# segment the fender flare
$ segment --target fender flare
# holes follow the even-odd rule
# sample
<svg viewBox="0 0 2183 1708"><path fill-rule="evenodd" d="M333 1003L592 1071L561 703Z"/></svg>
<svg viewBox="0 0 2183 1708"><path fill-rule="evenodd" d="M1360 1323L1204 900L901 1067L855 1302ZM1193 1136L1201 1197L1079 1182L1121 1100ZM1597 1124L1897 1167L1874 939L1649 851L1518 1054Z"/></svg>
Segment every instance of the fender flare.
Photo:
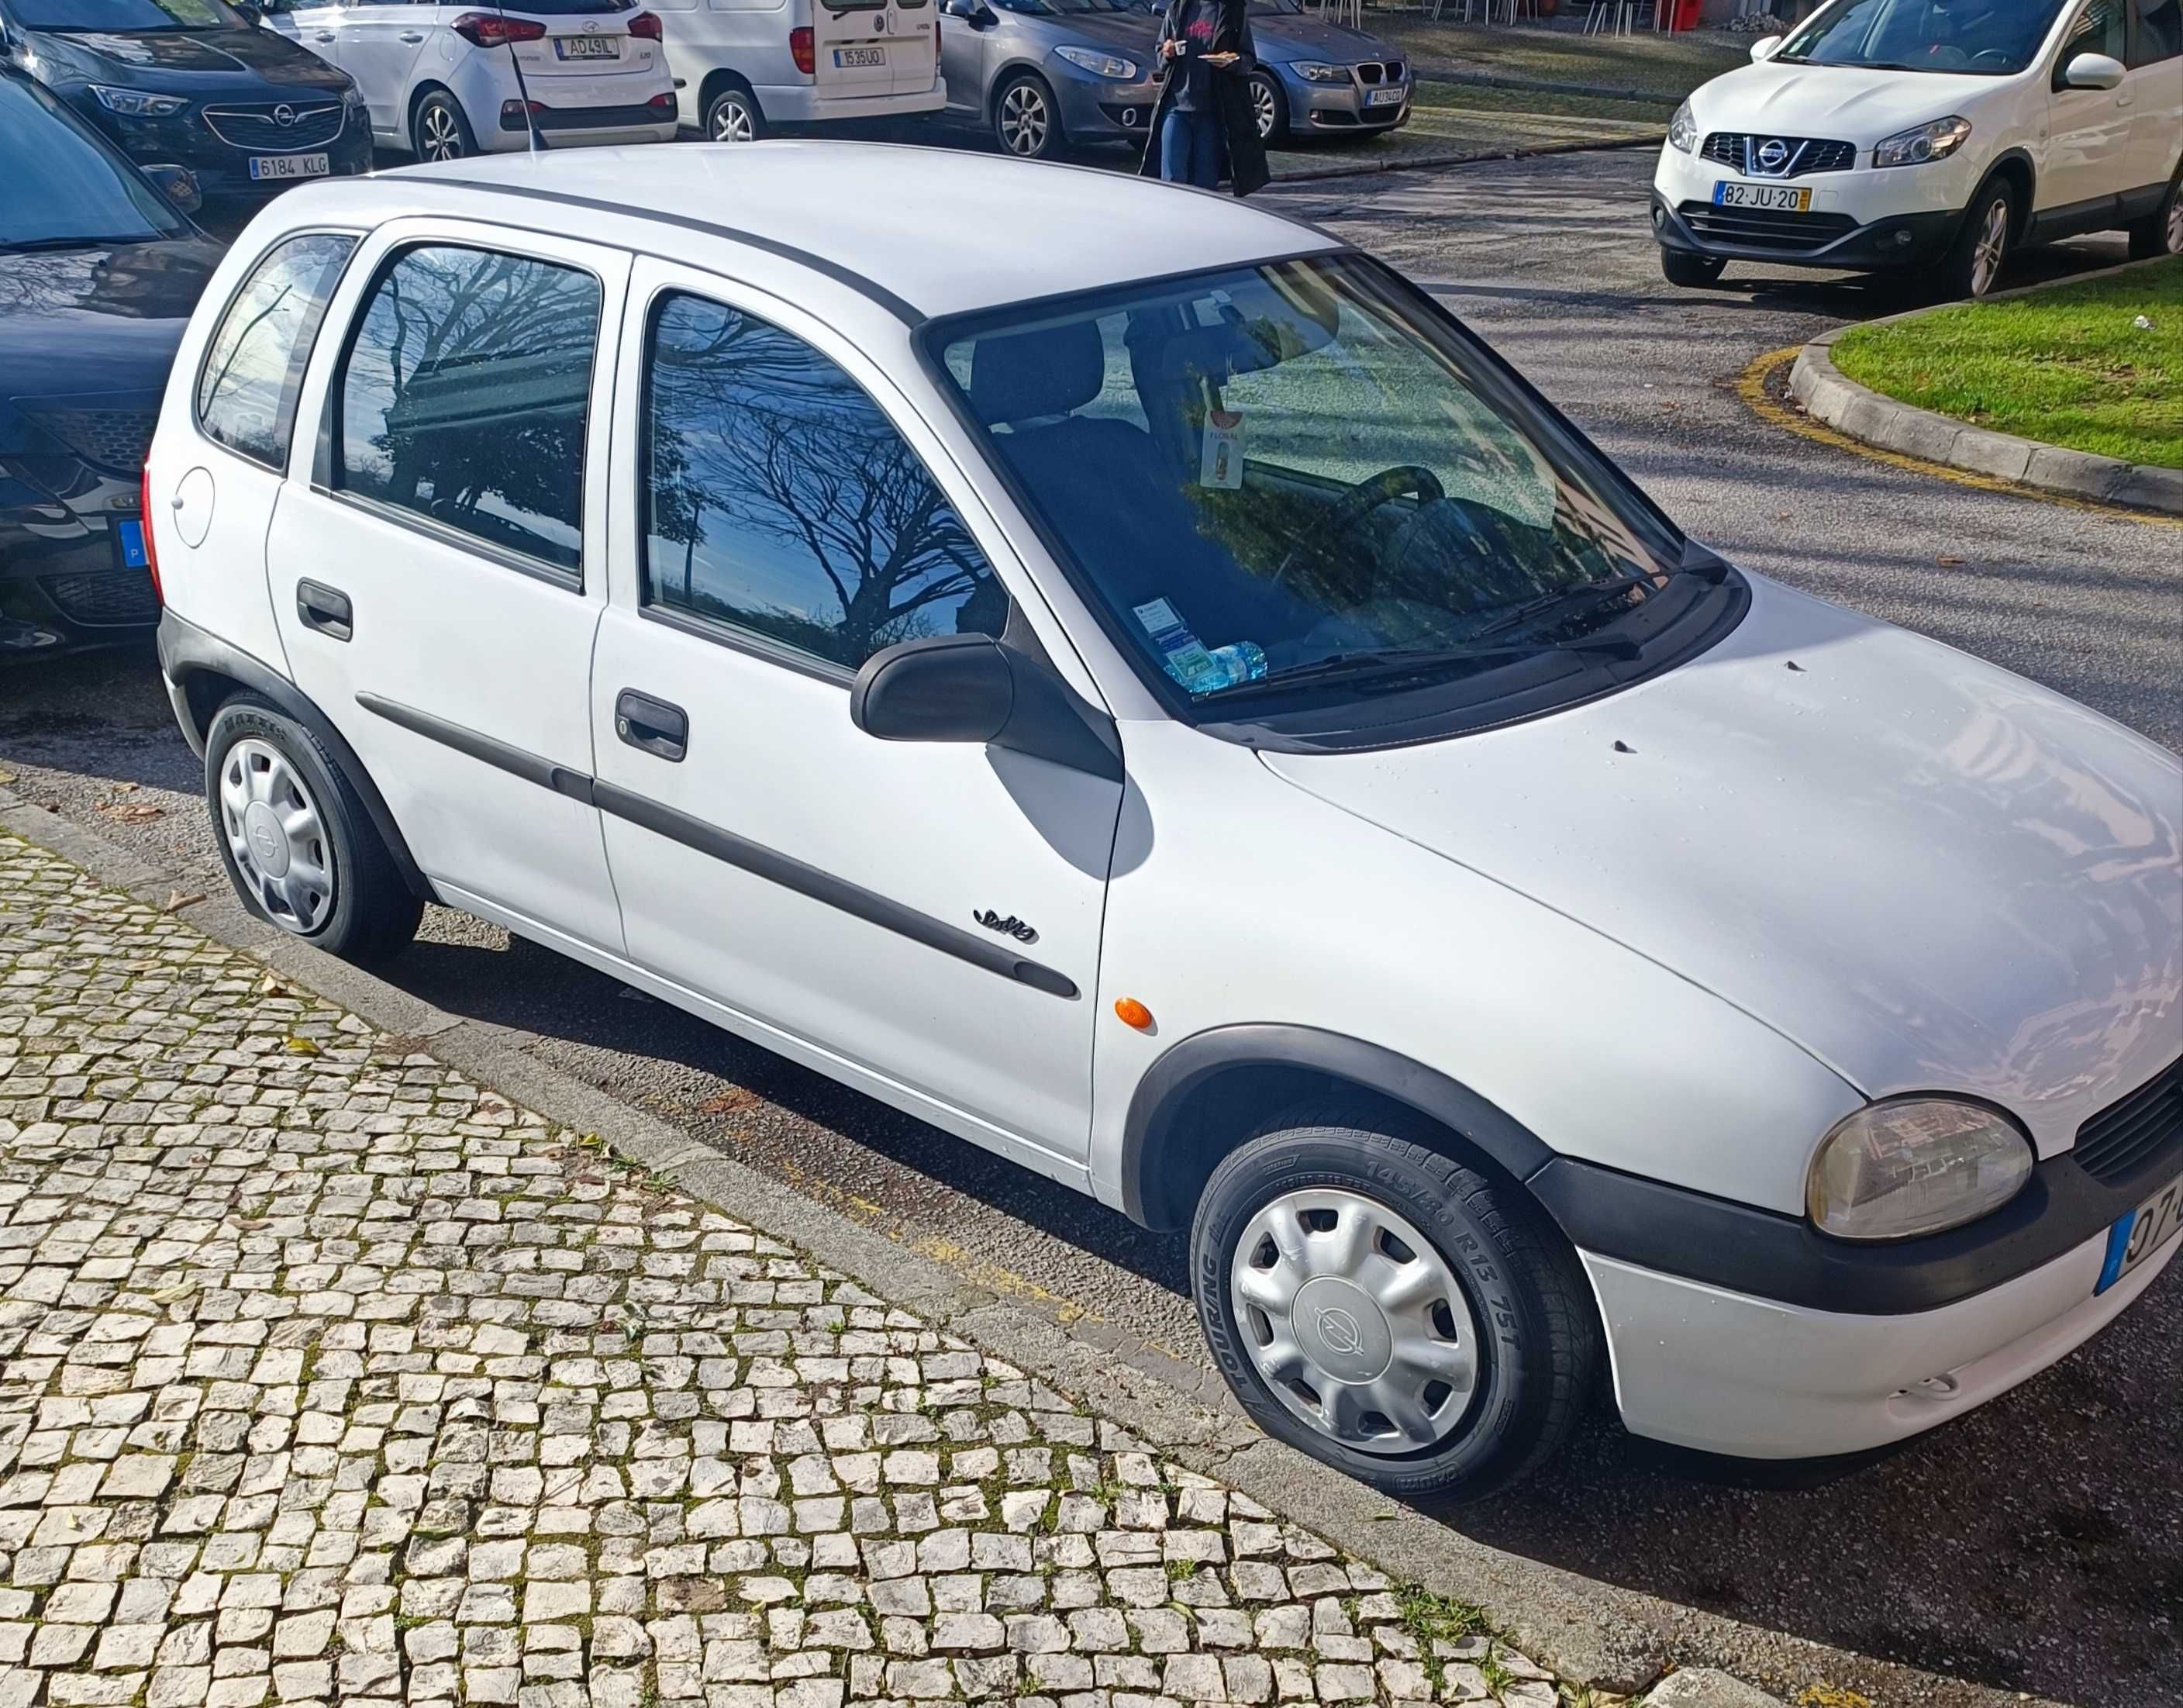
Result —
<svg viewBox="0 0 2183 1708"><path fill-rule="evenodd" d="M188 746L202 759L210 719L201 726L187 688L191 677L209 675L226 678L261 696L306 729L334 756L391 854L408 887L423 900L436 903L440 899L414 860L380 792L353 748L317 706L292 683L258 659L169 611L163 611L158 630L158 652L162 671L170 686L169 697Z"/></svg>
<svg viewBox="0 0 2183 1708"><path fill-rule="evenodd" d="M1454 1132L1519 1181L1525 1181L1553 1159L1555 1153L1525 1126L1455 1079L1386 1048L1324 1029L1280 1023L1241 1023L1211 1028L1179 1041L1158 1059L1138 1082L1127 1112L1120 1163L1120 1206L1133 1221L1147 1227L1186 1226L1191 1207L1182 1205L1180 1216L1157 1188L1158 1166L1178 1140L1177 1121L1195 1093L1219 1074L1241 1068L1295 1069L1351 1085L1405 1105Z"/></svg>

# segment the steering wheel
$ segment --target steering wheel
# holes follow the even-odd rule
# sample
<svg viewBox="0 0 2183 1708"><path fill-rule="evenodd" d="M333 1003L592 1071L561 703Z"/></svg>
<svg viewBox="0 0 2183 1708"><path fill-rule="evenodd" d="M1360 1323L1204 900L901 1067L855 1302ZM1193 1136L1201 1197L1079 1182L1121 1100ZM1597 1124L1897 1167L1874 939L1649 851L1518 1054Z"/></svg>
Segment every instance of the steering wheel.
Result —
<svg viewBox="0 0 2183 1708"><path fill-rule="evenodd" d="M2004 48L1991 47L1981 50L1972 56L1969 63L1975 65L1989 60L2005 66L2012 62L2014 57L2011 51Z"/></svg>
<svg viewBox="0 0 2183 1708"><path fill-rule="evenodd" d="M1292 539L1291 546L1271 576L1271 585L1280 586L1299 554L1325 537L1347 533L1373 511L1397 497L1414 492L1427 504L1445 498L1445 488L1431 470L1418 465L1395 465L1353 485Z"/></svg>

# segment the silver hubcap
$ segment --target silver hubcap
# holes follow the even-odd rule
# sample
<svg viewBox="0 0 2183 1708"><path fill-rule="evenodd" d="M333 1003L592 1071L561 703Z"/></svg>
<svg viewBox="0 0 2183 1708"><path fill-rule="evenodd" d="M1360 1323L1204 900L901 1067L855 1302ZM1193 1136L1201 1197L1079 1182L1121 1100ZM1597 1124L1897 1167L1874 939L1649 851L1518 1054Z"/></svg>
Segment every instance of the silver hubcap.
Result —
<svg viewBox="0 0 2183 1708"><path fill-rule="evenodd" d="M1250 1355L1271 1390L1303 1423L1351 1448L1373 1454L1403 1454L1434 1445L1458 1427L1468 1409L1480 1377L1476 1321L1449 1266L1423 1234L1404 1217L1368 1198L1332 1188L1286 1193L1263 1207L1245 1228L1231 1260L1231 1299Z"/></svg>
<svg viewBox="0 0 2183 1708"><path fill-rule="evenodd" d="M1997 199L1989 207L1975 248L1970 282L1972 293L1975 298L1986 295L1999 276L2005 255L2008 232L2008 210L2006 203Z"/></svg>
<svg viewBox="0 0 2183 1708"><path fill-rule="evenodd" d="M463 151L460 136L454 114L443 105L436 103L427 106L421 114L422 153L426 159L443 160L460 158Z"/></svg>
<svg viewBox="0 0 2183 1708"><path fill-rule="evenodd" d="M1262 139L1269 139L1272 134L1276 117L1274 92L1267 85L1254 80L1251 86L1254 113L1258 134Z"/></svg>
<svg viewBox="0 0 2183 1708"><path fill-rule="evenodd" d="M222 765L217 793L220 821L236 867L252 897L275 922L297 934L307 934L325 925L334 903L334 876L331 847L317 808L289 760L271 745L255 738L244 738L230 749Z"/></svg>
<svg viewBox="0 0 2183 1708"><path fill-rule="evenodd" d="M2183 191L2171 195L2165 223L2165 239L2167 250L2172 254L2183 254Z"/></svg>
<svg viewBox="0 0 2183 1708"><path fill-rule="evenodd" d="M732 142L747 142L753 140L753 131L751 114L747 107L739 99L729 97L721 101L715 108L711 136L716 141Z"/></svg>
<svg viewBox="0 0 2183 1708"><path fill-rule="evenodd" d="M1013 153L1021 155L1035 154L1043 148L1048 134L1050 121L1047 104L1042 94L1032 85L1020 84L1009 90L1003 99L999 120L1003 143Z"/></svg>

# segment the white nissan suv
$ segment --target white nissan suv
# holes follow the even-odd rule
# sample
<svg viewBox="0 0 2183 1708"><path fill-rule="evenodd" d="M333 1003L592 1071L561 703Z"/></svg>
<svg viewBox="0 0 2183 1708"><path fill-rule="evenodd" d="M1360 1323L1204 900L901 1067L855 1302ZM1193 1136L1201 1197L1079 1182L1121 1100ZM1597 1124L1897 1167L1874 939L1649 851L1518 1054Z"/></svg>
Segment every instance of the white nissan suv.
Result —
<svg viewBox="0 0 2183 1708"><path fill-rule="evenodd" d="M1197 1305L1218 1364L1264 1428L1391 1491L1483 1490L1551 1451L1604 1372L1630 1430L1691 1447L1778 1458L1869 1449L1948 1421L2062 1357L2140 1297L2183 1247L2183 776L2175 755L2056 694L1949 648L1739 570L1689 538L1570 424L1428 295L1336 238L1245 205L1108 173L1052 174L957 152L769 142L449 163L286 194L242 234L186 334L149 457L143 512L165 599L160 658L231 879L264 921L342 956L392 954L434 900L495 921L1163 1229L1190 1227Z"/></svg>
<svg viewBox="0 0 2183 1708"><path fill-rule="evenodd" d="M1707 82L1675 114L1655 176L1651 216L1666 279L1680 286L1715 283L1729 261L1920 273L1952 296L1984 297L1995 285L2013 248L2093 231L2127 229L2133 257L2183 253L2183 0L1833 0L1790 33L1756 42L1751 64Z"/></svg>

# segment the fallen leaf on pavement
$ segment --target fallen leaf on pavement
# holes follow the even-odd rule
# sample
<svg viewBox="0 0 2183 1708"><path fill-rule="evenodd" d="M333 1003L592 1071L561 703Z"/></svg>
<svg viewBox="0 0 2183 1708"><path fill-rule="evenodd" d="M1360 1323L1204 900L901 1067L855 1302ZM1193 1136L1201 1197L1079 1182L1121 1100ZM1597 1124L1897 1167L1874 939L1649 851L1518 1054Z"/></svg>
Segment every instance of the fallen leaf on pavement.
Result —
<svg viewBox="0 0 2183 1708"><path fill-rule="evenodd" d="M186 894L179 891L171 891L169 898L162 910L164 913L171 915L186 907L205 899L204 894L201 893Z"/></svg>
<svg viewBox="0 0 2183 1708"><path fill-rule="evenodd" d="M131 804L109 802L103 804L101 809L114 818L126 821L143 821L164 816L164 809L156 804L139 803Z"/></svg>
<svg viewBox="0 0 2183 1708"><path fill-rule="evenodd" d="M1965 560L1959 556L1943 554L1936 557L1936 564L1941 566L1961 566Z"/></svg>
<svg viewBox="0 0 2183 1708"><path fill-rule="evenodd" d="M725 1114L746 1105L753 1101L752 1094L747 1091L738 1090L707 1099L697 1105L699 1112L710 1115Z"/></svg>
<svg viewBox="0 0 2183 1708"><path fill-rule="evenodd" d="M314 1056L322 1053L320 1047L314 1042L306 1038L292 1035L284 1039L284 1047L290 1053L303 1055Z"/></svg>

